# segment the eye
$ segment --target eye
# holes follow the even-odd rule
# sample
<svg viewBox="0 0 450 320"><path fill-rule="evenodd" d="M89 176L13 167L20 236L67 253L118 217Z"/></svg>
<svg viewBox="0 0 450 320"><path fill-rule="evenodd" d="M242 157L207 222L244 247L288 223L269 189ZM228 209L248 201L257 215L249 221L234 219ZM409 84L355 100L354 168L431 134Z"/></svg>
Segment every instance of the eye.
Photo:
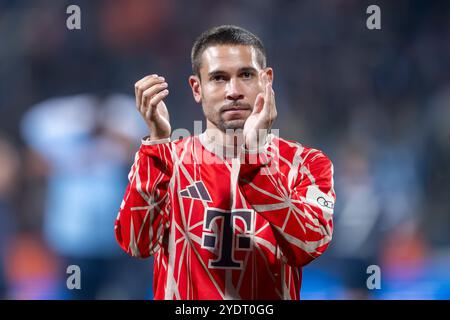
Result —
<svg viewBox="0 0 450 320"><path fill-rule="evenodd" d="M211 77L211 80L215 82L221 82L226 80L224 76L222 75L215 75Z"/></svg>
<svg viewBox="0 0 450 320"><path fill-rule="evenodd" d="M251 72L244 72L241 74L242 78L247 79L251 79L253 75Z"/></svg>

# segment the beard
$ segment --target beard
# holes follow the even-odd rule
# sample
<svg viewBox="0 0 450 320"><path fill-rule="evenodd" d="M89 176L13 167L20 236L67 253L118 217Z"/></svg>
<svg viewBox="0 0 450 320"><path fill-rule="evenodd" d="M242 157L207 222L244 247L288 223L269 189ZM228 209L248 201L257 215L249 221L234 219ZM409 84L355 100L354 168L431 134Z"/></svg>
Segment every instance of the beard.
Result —
<svg viewBox="0 0 450 320"><path fill-rule="evenodd" d="M217 124L215 123L218 129L224 132L231 130L239 130L244 128L245 120L247 119L242 119L228 120L220 119Z"/></svg>
<svg viewBox="0 0 450 320"><path fill-rule="evenodd" d="M243 129L245 123L253 108L250 104L242 102L231 102L224 105L217 111L207 112L204 108L204 114L207 119L214 124L217 128L223 132L231 130L236 130ZM232 108L236 108L236 107L245 109L244 113L248 113L248 115L236 117L236 118L232 117L231 119L227 119L226 111Z"/></svg>

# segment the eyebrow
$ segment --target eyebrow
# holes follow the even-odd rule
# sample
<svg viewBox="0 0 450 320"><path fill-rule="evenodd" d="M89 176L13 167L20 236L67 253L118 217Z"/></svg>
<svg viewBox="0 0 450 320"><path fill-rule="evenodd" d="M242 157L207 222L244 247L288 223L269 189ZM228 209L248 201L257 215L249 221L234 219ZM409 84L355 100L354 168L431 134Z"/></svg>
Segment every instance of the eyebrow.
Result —
<svg viewBox="0 0 450 320"><path fill-rule="evenodd" d="M240 73L244 72L253 73L257 73L257 70L255 68L251 67L243 67L245 68L241 68L237 71Z"/></svg>
<svg viewBox="0 0 450 320"><path fill-rule="evenodd" d="M257 70L253 67L245 67L238 69L238 73L246 72L253 73L257 73ZM228 73L222 70L215 70L208 73L208 77L212 77L213 76L226 74Z"/></svg>

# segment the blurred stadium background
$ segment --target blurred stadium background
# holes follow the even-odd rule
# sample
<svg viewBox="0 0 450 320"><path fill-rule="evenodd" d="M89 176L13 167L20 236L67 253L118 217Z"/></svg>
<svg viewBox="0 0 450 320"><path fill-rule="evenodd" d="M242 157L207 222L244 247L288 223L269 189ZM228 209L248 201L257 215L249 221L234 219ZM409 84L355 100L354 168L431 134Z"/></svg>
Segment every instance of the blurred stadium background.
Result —
<svg viewBox="0 0 450 320"><path fill-rule="evenodd" d="M221 24L238 24L261 36L268 52L269 63L275 70L275 88L279 113L276 125L282 136L324 150L334 162L337 199L334 237L327 253L304 269L302 299L450 299L450 3L446 1L379 1L337 0L295 1L263 0L223 1L128 0L80 1L24 1L0 0L0 297L8 299L152 299L152 261L129 259L114 242L113 225L126 183L127 174L140 139L147 131L134 108L133 83L149 73L158 73L167 79L172 92L167 99L173 128L185 128L193 132L193 121L203 119L200 107L194 103L187 82L190 71L190 48L196 36L209 27ZM366 27L366 7L371 4L380 5L382 30L369 31ZM81 30L66 29L66 7L75 3L81 7ZM72 264L80 265L82 274L82 290L68 290L66 268ZM369 290L366 284L370 264L381 267L381 289Z"/></svg>

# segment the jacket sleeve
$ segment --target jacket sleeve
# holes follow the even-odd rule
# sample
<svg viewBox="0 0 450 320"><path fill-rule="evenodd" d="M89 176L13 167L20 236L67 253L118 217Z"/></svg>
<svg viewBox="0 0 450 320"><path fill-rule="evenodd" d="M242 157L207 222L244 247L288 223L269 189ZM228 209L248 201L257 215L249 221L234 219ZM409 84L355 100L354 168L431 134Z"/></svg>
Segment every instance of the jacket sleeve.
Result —
<svg viewBox="0 0 450 320"><path fill-rule="evenodd" d="M245 197L256 212L262 216L270 223L279 247L286 262L292 266L304 266L322 254L327 248L332 237L333 223L332 217L336 197L333 184L333 166L330 160L319 150L311 149L307 152L302 152L299 159L294 159L291 168L294 172L289 172L289 176L296 176L289 185L288 178L281 174L276 166L273 166L273 155L269 152L262 152L253 157L254 161L249 160L249 153L245 154L239 173L239 186ZM297 170L295 163L299 163Z"/></svg>
<svg viewBox="0 0 450 320"><path fill-rule="evenodd" d="M170 199L168 189L172 170L171 143L159 143L155 144L144 140L139 150L136 154L134 163L128 176L129 181L115 224L115 235L118 243L124 251L134 257L145 258L157 252L161 245L165 229L169 228Z"/></svg>

